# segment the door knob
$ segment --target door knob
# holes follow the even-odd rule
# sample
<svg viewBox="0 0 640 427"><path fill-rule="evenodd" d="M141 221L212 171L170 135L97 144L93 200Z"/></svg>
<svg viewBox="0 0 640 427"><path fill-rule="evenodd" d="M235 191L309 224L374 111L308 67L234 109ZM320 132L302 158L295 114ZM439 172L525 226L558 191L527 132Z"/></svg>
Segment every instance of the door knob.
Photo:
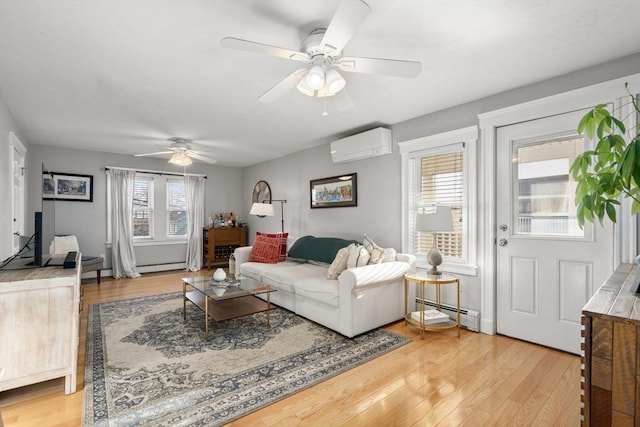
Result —
<svg viewBox="0 0 640 427"><path fill-rule="evenodd" d="M507 239L501 239L498 241L498 245L501 246L506 246L508 243Z"/></svg>
<svg viewBox="0 0 640 427"><path fill-rule="evenodd" d="M505 224L501 224L500 226L499 224L499 229L504 232L508 230L508 226Z"/></svg>

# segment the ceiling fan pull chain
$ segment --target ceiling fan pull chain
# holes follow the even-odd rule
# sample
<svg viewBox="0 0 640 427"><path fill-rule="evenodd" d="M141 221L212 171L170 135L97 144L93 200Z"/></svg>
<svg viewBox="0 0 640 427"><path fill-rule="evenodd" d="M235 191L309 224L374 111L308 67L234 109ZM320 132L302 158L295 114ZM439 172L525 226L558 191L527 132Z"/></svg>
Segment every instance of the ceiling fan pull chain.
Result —
<svg viewBox="0 0 640 427"><path fill-rule="evenodd" d="M325 68L324 79L324 103L324 111L322 115L324 117L328 116L327 107L327 85L326 74L326 70Z"/></svg>

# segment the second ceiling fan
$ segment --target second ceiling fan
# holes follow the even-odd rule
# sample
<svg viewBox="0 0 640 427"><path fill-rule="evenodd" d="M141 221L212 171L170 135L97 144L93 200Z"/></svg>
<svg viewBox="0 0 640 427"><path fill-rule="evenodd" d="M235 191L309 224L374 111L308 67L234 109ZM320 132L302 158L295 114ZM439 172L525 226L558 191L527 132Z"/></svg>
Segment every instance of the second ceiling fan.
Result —
<svg viewBox="0 0 640 427"><path fill-rule="evenodd" d="M355 32L357 28L370 12L370 8L363 0L342 0L327 28L319 28L314 30L301 42L299 51L231 37L223 38L220 43L226 47L260 53L305 63L305 67L298 69L286 77L258 98L262 102L272 102L294 87L308 96L323 97L335 95L344 89L346 82L337 69L348 72L385 75L408 78L415 78L421 72L421 63L416 61L343 56L342 51Z"/></svg>

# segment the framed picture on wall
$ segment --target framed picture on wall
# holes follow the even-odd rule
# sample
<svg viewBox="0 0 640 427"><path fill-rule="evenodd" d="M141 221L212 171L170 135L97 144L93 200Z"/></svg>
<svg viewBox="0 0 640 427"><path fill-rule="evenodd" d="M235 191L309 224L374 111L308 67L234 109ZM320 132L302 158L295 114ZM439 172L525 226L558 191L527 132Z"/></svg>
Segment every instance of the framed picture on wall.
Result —
<svg viewBox="0 0 640 427"><path fill-rule="evenodd" d="M43 178L42 189L43 199L92 202L93 200L93 176L68 173L50 172L43 174Z"/></svg>
<svg viewBox="0 0 640 427"><path fill-rule="evenodd" d="M343 175L326 178L310 180L310 208L352 207L357 206L357 172L351 174Z"/></svg>

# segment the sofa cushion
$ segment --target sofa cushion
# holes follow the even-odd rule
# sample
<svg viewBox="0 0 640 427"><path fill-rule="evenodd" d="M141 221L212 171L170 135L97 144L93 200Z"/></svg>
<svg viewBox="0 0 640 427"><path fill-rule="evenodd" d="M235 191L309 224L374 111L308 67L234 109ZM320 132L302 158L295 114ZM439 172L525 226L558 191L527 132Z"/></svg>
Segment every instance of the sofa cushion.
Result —
<svg viewBox="0 0 640 427"><path fill-rule="evenodd" d="M359 243L356 241L330 237L325 237L303 236L296 241L289 251L288 256L293 258L323 262L327 264L331 264L335 258L337 253L341 248L349 246L352 243Z"/></svg>
<svg viewBox="0 0 640 427"><path fill-rule="evenodd" d="M264 271L262 275L262 281L265 283L280 289L291 292L297 292L297 281L308 278L314 279L324 279L326 276L326 267L305 263L295 263L295 265L278 266Z"/></svg>
<svg viewBox="0 0 640 427"><path fill-rule="evenodd" d="M354 245L349 247L349 254L347 262L347 268L361 267L362 266L367 265L370 257L366 249L361 245Z"/></svg>
<svg viewBox="0 0 640 427"><path fill-rule="evenodd" d="M271 269L284 266L291 265L289 266L299 265L299 262L289 261L279 263L275 264L271 264L254 262L245 262L240 265L240 275L245 276L251 278L255 280L262 281L262 277L265 272Z"/></svg>
<svg viewBox="0 0 640 427"><path fill-rule="evenodd" d="M280 251L280 247L282 239L278 237L269 237L265 235L257 235L252 248L249 261L251 262L274 263L278 262Z"/></svg>
<svg viewBox="0 0 640 427"><path fill-rule="evenodd" d="M262 235L273 238L277 238L281 239L280 244L279 252L278 261L283 261L286 259L287 251L287 244L288 232L284 233L268 233L256 232L256 236Z"/></svg>
<svg viewBox="0 0 640 427"><path fill-rule="evenodd" d="M326 277L310 277L298 280L295 283L295 287L296 297L304 297L316 301L322 302L334 307L339 307L339 300L338 281L328 279Z"/></svg>
<svg viewBox="0 0 640 427"><path fill-rule="evenodd" d="M347 262L348 262L350 246L340 249L337 253L335 258L332 263L329 267L327 273L327 278L332 280L337 279L340 274L347 268Z"/></svg>

